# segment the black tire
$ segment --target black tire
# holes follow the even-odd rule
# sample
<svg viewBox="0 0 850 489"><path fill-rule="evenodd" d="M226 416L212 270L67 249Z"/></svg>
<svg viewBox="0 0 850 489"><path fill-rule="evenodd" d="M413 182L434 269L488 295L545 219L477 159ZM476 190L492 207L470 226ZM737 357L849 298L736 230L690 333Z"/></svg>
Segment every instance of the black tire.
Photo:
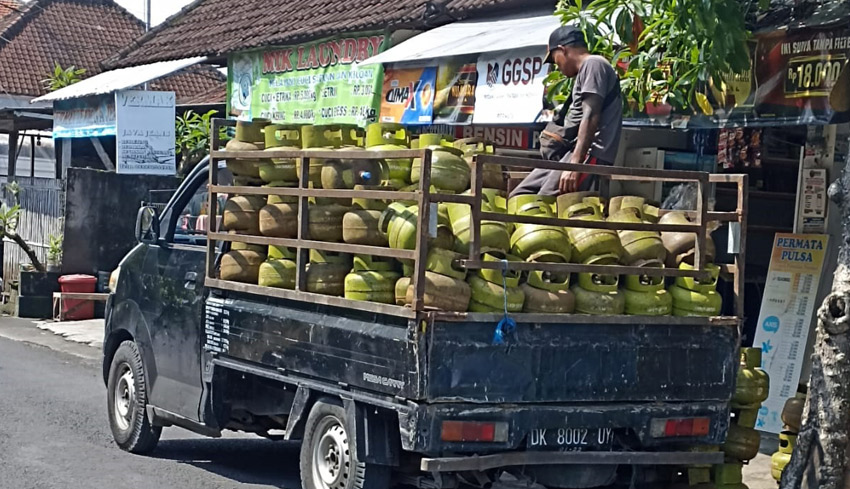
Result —
<svg viewBox="0 0 850 489"><path fill-rule="evenodd" d="M300 466L302 489L385 489L389 487L391 471L390 467L364 463L357 460L356 449L347 442L353 427L347 425L344 408L336 401L329 399L323 399L315 403L306 422L305 432L300 454ZM319 453L326 453L322 460L317 462Z"/></svg>
<svg viewBox="0 0 850 489"><path fill-rule="evenodd" d="M111 363L107 385L108 418L113 437L118 446L124 450L136 454L145 454L154 450L159 440L162 428L151 426L146 413L148 395L142 360L134 341L124 341L117 350Z"/></svg>

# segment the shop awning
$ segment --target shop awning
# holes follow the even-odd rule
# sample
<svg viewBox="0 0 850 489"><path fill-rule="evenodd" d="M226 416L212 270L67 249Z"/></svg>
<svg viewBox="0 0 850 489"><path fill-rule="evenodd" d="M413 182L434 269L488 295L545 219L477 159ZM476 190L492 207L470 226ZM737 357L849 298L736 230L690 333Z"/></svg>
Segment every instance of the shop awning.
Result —
<svg viewBox="0 0 850 489"><path fill-rule="evenodd" d="M550 11L544 12L527 13L521 16L501 17L497 19L460 21L442 26L422 33L384 52L364 61L361 65L372 64L419 61L453 56L510 50L525 47L546 46L551 32L561 24L559 20Z"/></svg>
<svg viewBox="0 0 850 489"><path fill-rule="evenodd" d="M202 56L154 63L118 69L101 73L64 88L58 90L32 100L33 103L70 99L108 93L141 85L145 83L171 74L180 70L197 64L206 61L207 57Z"/></svg>

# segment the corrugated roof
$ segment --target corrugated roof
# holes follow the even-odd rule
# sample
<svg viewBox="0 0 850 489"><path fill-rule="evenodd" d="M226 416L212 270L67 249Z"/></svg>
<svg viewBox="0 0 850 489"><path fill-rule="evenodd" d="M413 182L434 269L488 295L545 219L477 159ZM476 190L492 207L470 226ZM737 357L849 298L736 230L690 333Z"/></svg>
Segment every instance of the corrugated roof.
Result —
<svg viewBox="0 0 850 489"><path fill-rule="evenodd" d="M105 94L119 90L130 88L173 73L177 71L199 63L205 60L205 56L164 62L161 62L107 71L88 78L74 84L39 97L33 100L34 102L45 101L64 100L92 95Z"/></svg>
<svg viewBox="0 0 850 489"><path fill-rule="evenodd" d="M453 21L496 12L505 12L511 9L555 8L556 0L263 0L241 0L235 4L230 0L197 0L105 62L112 67L128 66L195 56L220 56L224 54L263 46L287 44L342 33L385 28L418 28L433 27Z"/></svg>
<svg viewBox="0 0 850 489"><path fill-rule="evenodd" d="M437 58L507 50L536 46L545 51L550 33L560 25L560 20L550 13L530 11L508 17L486 18L462 21L444 25L422 33L368 59L361 64L372 64L428 60Z"/></svg>

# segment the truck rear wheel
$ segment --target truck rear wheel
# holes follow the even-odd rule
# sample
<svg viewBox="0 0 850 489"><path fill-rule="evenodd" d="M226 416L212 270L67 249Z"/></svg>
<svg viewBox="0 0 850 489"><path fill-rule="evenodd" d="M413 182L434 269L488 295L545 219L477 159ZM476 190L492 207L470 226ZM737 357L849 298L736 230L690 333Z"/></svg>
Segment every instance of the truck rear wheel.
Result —
<svg viewBox="0 0 850 489"><path fill-rule="evenodd" d="M390 468L358 461L355 447L351 441L350 435L354 428L347 425L344 408L331 400L320 400L313 407L305 425L305 434L300 453L300 470L303 489L385 489L389 488Z"/></svg>
<svg viewBox="0 0 850 489"><path fill-rule="evenodd" d="M134 341L124 341L116 351L111 364L107 385L108 418L113 437L119 447L131 453L142 454L151 452L156 446L159 440L162 428L151 426L146 413L148 394L141 357Z"/></svg>

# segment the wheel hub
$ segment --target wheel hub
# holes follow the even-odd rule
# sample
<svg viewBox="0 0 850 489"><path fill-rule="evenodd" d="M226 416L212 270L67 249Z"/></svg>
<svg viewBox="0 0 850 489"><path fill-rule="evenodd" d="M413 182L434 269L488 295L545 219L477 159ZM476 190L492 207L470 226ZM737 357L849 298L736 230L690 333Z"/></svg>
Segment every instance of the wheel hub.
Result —
<svg viewBox="0 0 850 489"><path fill-rule="evenodd" d="M126 364L120 365L120 372L114 394L114 409L115 419L117 423L122 430L126 430L130 428L133 413L135 406L135 383L132 369Z"/></svg>
<svg viewBox="0 0 850 489"><path fill-rule="evenodd" d="M328 417L320 423L317 432L320 440L315 444L313 457L314 477L323 489L344 489L352 476L352 463L349 444L345 430L339 421L332 417Z"/></svg>

